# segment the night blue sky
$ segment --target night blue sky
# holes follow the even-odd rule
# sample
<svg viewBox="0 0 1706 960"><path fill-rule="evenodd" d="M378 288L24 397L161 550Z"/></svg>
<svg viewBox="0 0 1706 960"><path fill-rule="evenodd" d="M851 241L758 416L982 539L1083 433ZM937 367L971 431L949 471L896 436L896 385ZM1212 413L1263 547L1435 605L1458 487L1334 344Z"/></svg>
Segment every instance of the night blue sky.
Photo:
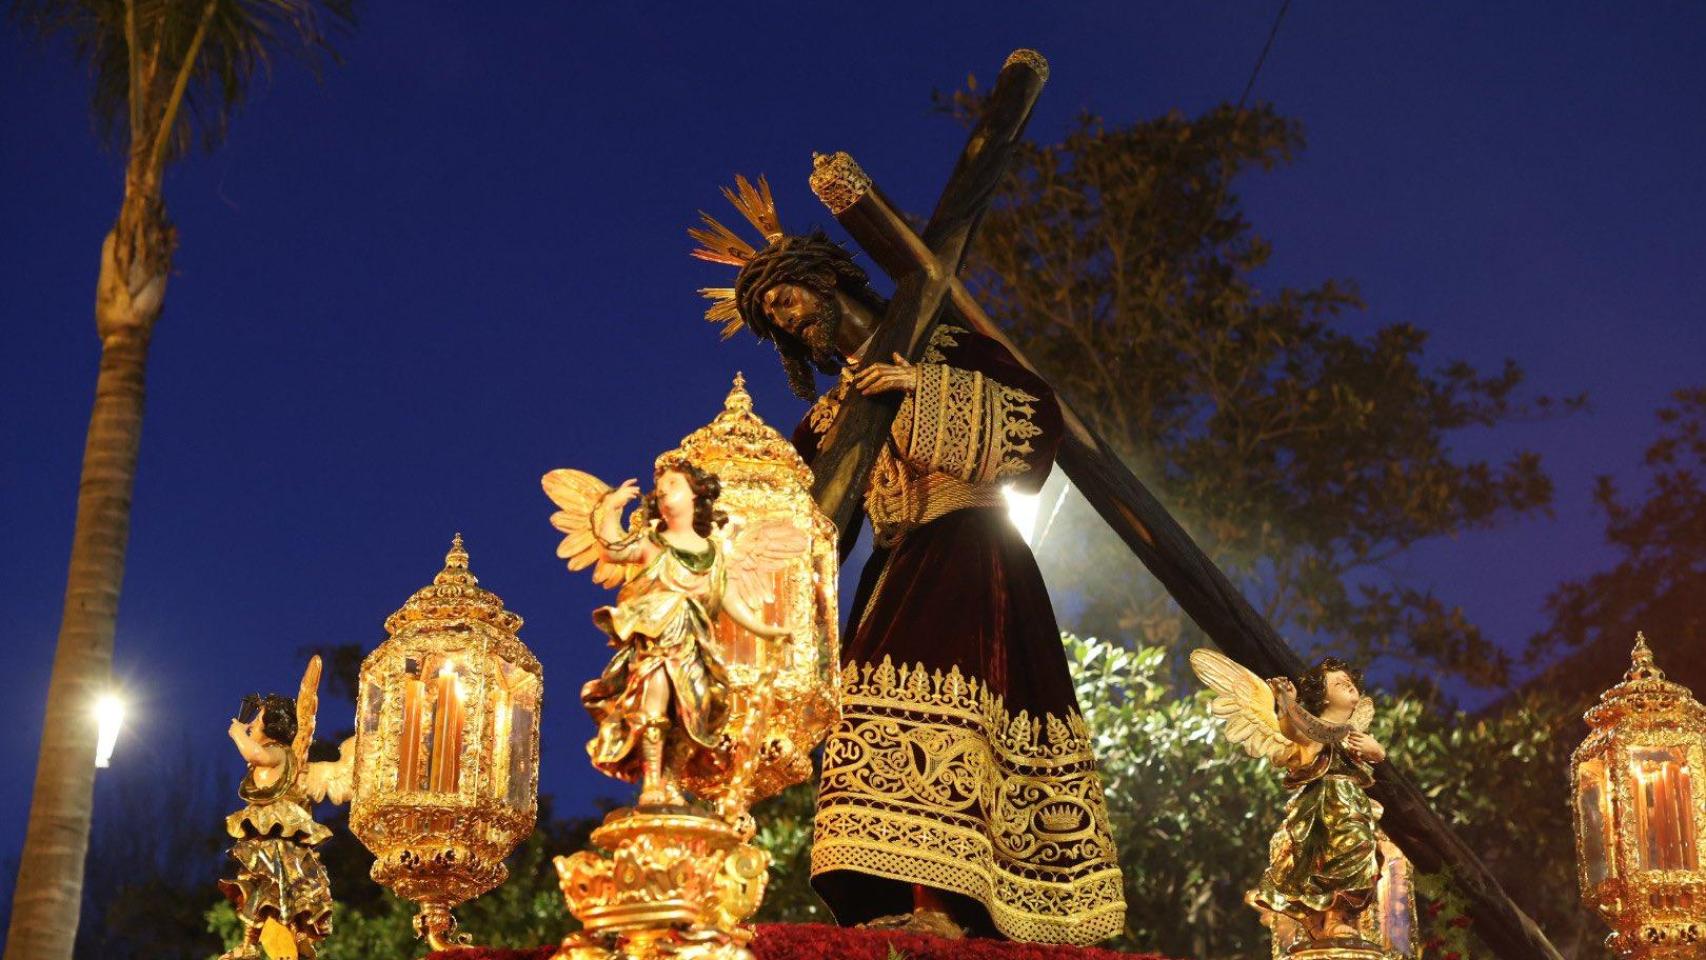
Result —
<svg viewBox="0 0 1706 960"><path fill-rule="evenodd" d="M746 370L761 414L786 429L800 413L769 350L744 339L720 345L694 290L726 275L687 257L684 230L736 172L770 173L786 224L829 221L804 185L811 151L850 150L902 205L928 210L964 136L928 100L973 72L990 79L1010 48L1035 46L1054 67L1030 132L1051 138L1084 108L1121 122L1238 98L1278 3L466 4L373 2L322 85L286 63L237 120L229 144L174 171L167 199L183 238L154 354L116 659L135 717L114 763L140 772L187 745L224 757L224 726L243 692L294 689L302 644L381 641L383 618L437 571L453 531L465 533L477 575L529 621L521 633L546 666L543 787L570 813L615 790L585 764L586 720L573 694L607 652L586 616L601 594L557 562L538 476L574 464L618 480L714 414L735 369ZM1539 450L1558 485L1556 515L1413 550L1394 569L1435 590L1513 648L1545 623L1540 604L1553 585L1609 563L1587 495L1596 473L1630 479L1666 393L1702 381L1706 124L1705 8L1698 4L1296 3L1287 16L1253 95L1305 123L1309 147L1292 167L1240 183L1250 218L1276 248L1267 286L1353 278L1371 306L1344 321L1352 331L1402 319L1432 332L1429 359L1523 364L1534 392L1591 394L1591 413L1459 436L1465 454L1500 459L1521 448ZM93 141L83 74L62 50L37 51L9 24L0 28L0 311L7 363L0 381L0 569L9 641L0 741L0 858L20 846L59 611L97 351L90 311L99 243L118 206L118 162ZM126 815L104 799L97 818Z"/></svg>

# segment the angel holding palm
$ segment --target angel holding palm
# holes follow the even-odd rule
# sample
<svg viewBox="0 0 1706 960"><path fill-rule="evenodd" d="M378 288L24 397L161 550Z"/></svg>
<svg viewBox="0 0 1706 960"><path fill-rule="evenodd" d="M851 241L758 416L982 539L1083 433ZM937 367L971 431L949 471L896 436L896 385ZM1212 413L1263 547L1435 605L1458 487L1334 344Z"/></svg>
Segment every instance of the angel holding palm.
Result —
<svg viewBox="0 0 1706 960"><path fill-rule="evenodd" d="M1362 694L1360 674L1343 661L1328 657L1304 674L1296 685L1284 677L1265 681L1220 653L1200 648L1189 656L1193 670L1215 693L1211 711L1224 722L1225 736L1253 757L1264 758L1285 772L1285 786L1293 791L1270 847L1270 863L1259 884L1246 898L1253 907L1300 924L1313 942L1358 939L1357 919L1375 899L1379 870L1376 830L1382 808L1365 792L1374 782L1373 766L1386 758L1385 748L1367 733L1374 711L1372 699Z"/></svg>
<svg viewBox="0 0 1706 960"><path fill-rule="evenodd" d="M768 640L790 636L791 628L767 624L759 613L769 598L768 575L809 548L807 534L783 519L744 528L731 537L718 530L727 520L715 506L721 488L717 478L684 459L664 459L656 468L654 489L626 526L620 521L627 504L640 496L635 479L613 489L588 473L567 469L553 470L542 479L545 492L559 508L551 523L566 535L556 551L572 571L594 566L594 580L604 587L620 587L615 604L597 609L592 617L617 651L600 676L584 685L580 699L599 727L588 748L593 764L608 775L641 784L640 806L679 806L685 802L673 772L698 761L716 762L726 751L730 696L726 667L711 637L716 618L724 615L749 632Z"/></svg>

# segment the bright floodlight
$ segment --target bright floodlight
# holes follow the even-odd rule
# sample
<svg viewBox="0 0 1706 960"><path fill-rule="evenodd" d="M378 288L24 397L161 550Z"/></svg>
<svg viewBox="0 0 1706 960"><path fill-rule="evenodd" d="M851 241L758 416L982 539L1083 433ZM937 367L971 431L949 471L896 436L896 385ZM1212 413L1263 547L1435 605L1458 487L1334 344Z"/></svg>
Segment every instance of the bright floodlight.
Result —
<svg viewBox="0 0 1706 960"><path fill-rule="evenodd" d="M1040 500L1040 493L1028 494L1019 492L1010 486L1002 487L1002 492L1007 505L1010 520L1021 534L1027 546L1032 545L1036 530L1036 522Z"/></svg>
<svg viewBox="0 0 1706 960"><path fill-rule="evenodd" d="M105 694L97 700L94 710L98 725L98 736L96 760L96 766L100 768L108 767L124 717L125 711L123 702L114 694Z"/></svg>

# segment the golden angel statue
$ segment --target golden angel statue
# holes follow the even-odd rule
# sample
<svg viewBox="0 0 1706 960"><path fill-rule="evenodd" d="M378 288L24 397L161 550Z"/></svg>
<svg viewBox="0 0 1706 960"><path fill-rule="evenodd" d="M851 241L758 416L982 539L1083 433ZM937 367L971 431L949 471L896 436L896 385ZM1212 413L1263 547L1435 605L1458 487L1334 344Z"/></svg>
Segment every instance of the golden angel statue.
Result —
<svg viewBox="0 0 1706 960"><path fill-rule="evenodd" d="M1285 772L1285 785L1293 791L1270 847L1270 863L1257 888L1248 893L1247 901L1259 910L1301 925L1307 939L1317 944L1360 942L1357 920L1375 900L1380 867L1376 830L1382 808L1365 793L1373 781L1373 765L1386 759L1385 749L1366 732L1373 718L1373 701L1362 694L1360 674L1343 661L1327 657L1303 675L1296 686L1287 678L1264 680L1220 653L1204 648L1192 651L1189 661L1198 677L1215 692L1211 711L1224 722L1224 735L1252 757L1263 758Z"/></svg>
<svg viewBox="0 0 1706 960"><path fill-rule="evenodd" d="M249 767L238 793L247 805L226 819L227 833L237 841L229 853L237 865L235 880L220 880L219 887L233 904L245 934L241 943L221 960L249 960L265 956L313 958L316 945L330 933L332 905L327 875L314 848L330 836L330 831L312 819L311 806L323 799L342 804L349 796L355 738L344 740L338 761L310 762L307 755L314 736L321 662L317 655L310 660L296 699L276 694L245 696L239 716L231 721L228 734Z"/></svg>
<svg viewBox="0 0 1706 960"><path fill-rule="evenodd" d="M715 618L725 615L756 636L773 640L791 635L791 628L767 625L759 611L772 601L769 573L808 549L808 535L785 519L772 520L726 535L718 530L725 519L715 505L721 488L717 477L680 458L659 464L653 489L625 527L621 520L626 505L640 496L635 479L613 488L589 474L571 469L552 470L541 480L546 493L559 508L550 522L565 535L556 552L575 572L592 566L597 584L620 588L615 604L595 610L593 618L617 651L599 677L583 686L581 700L599 727L588 748L593 764L609 776L641 784L640 806L679 806L686 803L677 779L680 772L700 763L719 764L728 751L729 684L725 664L711 640Z"/></svg>

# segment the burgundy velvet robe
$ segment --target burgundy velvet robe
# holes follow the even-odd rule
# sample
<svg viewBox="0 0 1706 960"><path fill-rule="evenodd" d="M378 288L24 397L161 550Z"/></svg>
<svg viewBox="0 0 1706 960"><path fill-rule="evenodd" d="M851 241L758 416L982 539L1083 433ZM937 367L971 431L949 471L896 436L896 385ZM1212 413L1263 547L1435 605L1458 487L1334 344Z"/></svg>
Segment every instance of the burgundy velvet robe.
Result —
<svg viewBox="0 0 1706 960"><path fill-rule="evenodd" d="M843 925L911 910L913 883L947 892L973 926L1021 940L1085 944L1116 934L1124 927L1123 891L1100 785L1046 587L1031 552L1007 517L999 491L1005 484L1034 493L1046 478L1063 427L1050 389L994 341L959 327L940 326L923 358L920 388L904 403L865 503L879 543L860 580L843 649L843 719L826 741L813 850L813 884ZM795 433L795 444L809 463L847 388L840 386L817 404Z"/></svg>

